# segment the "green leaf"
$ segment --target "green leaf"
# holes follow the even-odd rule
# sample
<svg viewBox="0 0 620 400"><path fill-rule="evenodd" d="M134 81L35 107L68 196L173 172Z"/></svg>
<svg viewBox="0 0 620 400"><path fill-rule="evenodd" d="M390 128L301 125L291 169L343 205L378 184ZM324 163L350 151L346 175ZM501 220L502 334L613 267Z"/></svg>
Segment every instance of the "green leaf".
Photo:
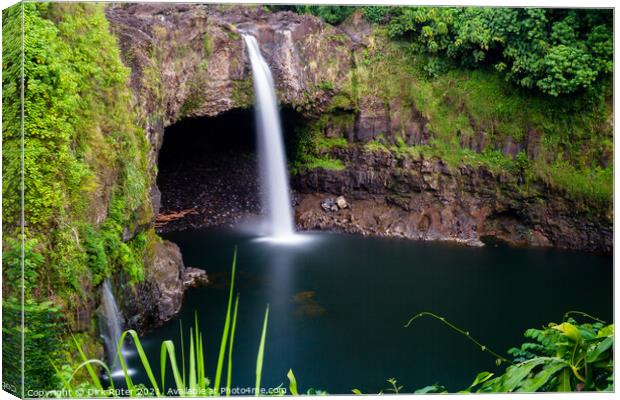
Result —
<svg viewBox="0 0 620 400"><path fill-rule="evenodd" d="M292 395L294 396L298 396L297 384L296 379L291 368L288 372L287 375L288 380L289 378L289 389ZM356 390L355 388L354 391Z"/></svg>
<svg viewBox="0 0 620 400"><path fill-rule="evenodd" d="M470 391L476 386L486 381L491 378L495 374L485 371L478 373L473 382L468 388L467 390Z"/></svg>
<svg viewBox="0 0 620 400"><path fill-rule="evenodd" d="M228 355L227 383L226 390L226 395L230 397L230 393L232 381L232 358L234 342L238 310L239 298L238 293L235 302L230 337Z"/></svg>
<svg viewBox="0 0 620 400"><path fill-rule="evenodd" d="M556 388L556 391L561 392L570 392L572 391L571 386L571 380L570 382L571 375L569 370L567 369L562 369L559 376L558 377L558 384Z"/></svg>
<svg viewBox="0 0 620 400"><path fill-rule="evenodd" d="M73 340L78 351L88 372L96 388L101 392L103 392L103 388L97 374L90 364L88 359L85 355L81 347L76 338L72 336Z"/></svg>
<svg viewBox="0 0 620 400"><path fill-rule="evenodd" d="M198 385L197 382L196 365L196 361L194 341L193 332L191 327L189 333L190 338L189 359L189 393L192 397L197 395L197 389Z"/></svg>
<svg viewBox="0 0 620 400"><path fill-rule="evenodd" d="M440 393L447 393L447 389L443 386L438 384L434 384L422 388L415 391L414 393L417 394L421 394Z"/></svg>
<svg viewBox="0 0 620 400"><path fill-rule="evenodd" d="M597 335L597 337L601 337L612 336L614 335L614 324L610 324L610 325L604 327L600 329Z"/></svg>
<svg viewBox="0 0 620 400"><path fill-rule="evenodd" d="M363 395L363 393L358 389L352 389L352 393L356 394L357 395Z"/></svg>
<svg viewBox="0 0 620 400"><path fill-rule="evenodd" d="M607 337L596 346L593 351L589 352L586 357L586 363L592 363L598 361L601 356L613 345L614 341L614 337Z"/></svg>
<svg viewBox="0 0 620 400"><path fill-rule="evenodd" d="M74 342L82 359L83 363L82 363L86 368L90 377L98 390L103 394L103 386L101 386L101 382L98 375L88 361L89 361L77 340L74 335L72 337Z"/></svg>
<svg viewBox="0 0 620 400"><path fill-rule="evenodd" d="M149 363L148 359L139 339L138 333L134 330L127 330L122 334L118 344L118 353L121 364L128 386L132 391L134 386L126 367L124 357L121 351L122 346L128 334L131 337L135 346L142 364L155 392L156 396L161 396L157 383Z"/></svg>
<svg viewBox="0 0 620 400"><path fill-rule="evenodd" d="M578 329L572 324L567 322L563 322L562 324L553 326L552 328L557 330L561 332L567 337L572 340L576 342L580 340L581 339L581 335Z"/></svg>
<svg viewBox="0 0 620 400"><path fill-rule="evenodd" d="M257 355L256 372L255 397L260 395L260 385L262 374L263 360L264 356L265 342L267 330L269 311L269 305L267 305L264 319L262 333L260 341L258 353Z"/></svg>
<svg viewBox="0 0 620 400"><path fill-rule="evenodd" d="M518 390L520 392L535 392L541 387L547 383L559 370L566 369L567 372L568 364L564 361L554 361L544 366L543 371L541 371L533 378L525 380L521 385Z"/></svg>
<svg viewBox="0 0 620 400"><path fill-rule="evenodd" d="M166 358L167 354L170 361L171 368L179 396L184 395L185 391L185 385L183 380L181 377L176 361L175 349L174 344L171 340L167 340L161 343L160 360L161 380L161 384L162 388L166 388L165 387Z"/></svg>
<svg viewBox="0 0 620 400"><path fill-rule="evenodd" d="M237 249L235 246L233 257L230 288L226 315L220 347L218 357L214 382L214 390L216 395L219 395L221 378L225 355L226 353L226 346L229 335L230 324L232 304L234 286L236 266Z"/></svg>
<svg viewBox="0 0 620 400"><path fill-rule="evenodd" d="M502 378L501 376L499 391L504 392L510 392L514 391L536 366L546 363L548 359L546 358L536 358L526 361L526 362L508 367Z"/></svg>

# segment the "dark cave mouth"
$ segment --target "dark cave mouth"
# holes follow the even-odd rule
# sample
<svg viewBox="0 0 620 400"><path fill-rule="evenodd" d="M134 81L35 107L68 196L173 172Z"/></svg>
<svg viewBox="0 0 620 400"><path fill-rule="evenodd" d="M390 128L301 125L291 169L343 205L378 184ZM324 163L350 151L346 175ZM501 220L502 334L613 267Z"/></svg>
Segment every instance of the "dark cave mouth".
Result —
<svg viewBox="0 0 620 400"><path fill-rule="evenodd" d="M157 184L161 194L161 205L155 228L161 233L210 226L234 226L246 218L255 216L261 212L255 121L253 109L234 109L214 117L203 117L183 119L165 129L163 144L159 152ZM289 108L282 108L281 115L285 142L289 159L293 156L297 138L298 127L303 125L304 121L298 113Z"/></svg>

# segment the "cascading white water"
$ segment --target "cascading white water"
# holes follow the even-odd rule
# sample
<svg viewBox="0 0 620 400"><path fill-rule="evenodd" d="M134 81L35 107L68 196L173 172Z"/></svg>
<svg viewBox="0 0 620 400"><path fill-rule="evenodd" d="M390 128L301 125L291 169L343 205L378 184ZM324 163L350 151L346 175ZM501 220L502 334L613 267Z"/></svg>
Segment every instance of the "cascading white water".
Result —
<svg viewBox="0 0 620 400"><path fill-rule="evenodd" d="M262 56L256 38L248 34L242 34L247 47L252 68L255 99L255 112L257 125L259 158L263 200L263 206L268 213L269 227L269 235L277 240L286 240L294 236L294 230L289 189L289 185L280 119L272 75L268 65Z"/></svg>
<svg viewBox="0 0 620 400"><path fill-rule="evenodd" d="M123 326L121 316L114 296L112 290L110 281L106 278L101 287L101 294L100 327L101 335L104 341L111 371L113 376L122 372L117 350L121 335L123 331ZM125 355L124 349L120 350Z"/></svg>

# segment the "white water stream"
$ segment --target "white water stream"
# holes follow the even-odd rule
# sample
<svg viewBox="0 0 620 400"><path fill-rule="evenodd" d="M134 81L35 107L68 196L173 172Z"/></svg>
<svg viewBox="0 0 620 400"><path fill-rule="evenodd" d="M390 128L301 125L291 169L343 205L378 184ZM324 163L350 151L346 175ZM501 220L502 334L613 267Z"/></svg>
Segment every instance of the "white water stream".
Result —
<svg viewBox="0 0 620 400"><path fill-rule="evenodd" d="M101 323L100 327L101 335L104 341L108 358L108 363L113 377L122 376L123 372L118 355L118 346L123 330L123 325L122 320L112 289L110 281L106 278L101 287ZM120 351L126 360L131 353L124 348L127 346L123 346ZM133 370L128 369L128 373L132 374Z"/></svg>
<svg viewBox="0 0 620 400"><path fill-rule="evenodd" d="M268 217L268 236L276 241L289 241L295 237L289 184L280 118L272 75L268 65L262 56L256 38L248 34L243 34L243 38L247 47L252 69L255 98L255 115L257 124L258 146L261 179L263 198L263 206L266 210Z"/></svg>

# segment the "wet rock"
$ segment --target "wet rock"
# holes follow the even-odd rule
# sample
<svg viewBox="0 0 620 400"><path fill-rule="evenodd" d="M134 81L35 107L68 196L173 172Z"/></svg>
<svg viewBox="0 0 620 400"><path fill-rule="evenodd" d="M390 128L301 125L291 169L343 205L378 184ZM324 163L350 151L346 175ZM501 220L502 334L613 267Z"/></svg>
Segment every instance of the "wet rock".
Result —
<svg viewBox="0 0 620 400"><path fill-rule="evenodd" d="M258 176L255 159L245 154L233 154L211 155L204 157L198 162L180 162L176 168L161 168L157 183L163 193L160 212L157 218L155 226L158 233L162 233L209 227L231 227L246 219L254 218L261 213Z"/></svg>
<svg viewBox="0 0 620 400"><path fill-rule="evenodd" d="M344 209L349 207L349 205L344 196L338 196L335 201L337 205L340 209Z"/></svg>
<svg viewBox="0 0 620 400"><path fill-rule="evenodd" d="M123 294L123 307L124 313L127 317L127 327L138 329L142 332L154 327L158 326L174 317L180 309L182 302L184 291L183 277L184 267L180 250L176 244L165 240L155 245L155 256L151 265L144 266L146 274L144 282L136 285L131 292Z"/></svg>
<svg viewBox="0 0 620 400"><path fill-rule="evenodd" d="M183 285L182 276L184 268L181 253L179 247L173 243L168 241L164 241L156 245L156 253L153 268L149 269L149 274L148 279L156 284L159 294L157 299L158 309L158 318L162 321L166 321L173 317L180 309L183 296Z"/></svg>
<svg viewBox="0 0 620 400"><path fill-rule="evenodd" d="M192 267L188 267L183 270L182 278L184 287L189 287L206 286L209 282L209 280L206 271L202 269Z"/></svg>
<svg viewBox="0 0 620 400"><path fill-rule="evenodd" d="M320 201L320 205L322 209L326 212L337 212L339 211L339 207L336 201L332 198L328 198Z"/></svg>

